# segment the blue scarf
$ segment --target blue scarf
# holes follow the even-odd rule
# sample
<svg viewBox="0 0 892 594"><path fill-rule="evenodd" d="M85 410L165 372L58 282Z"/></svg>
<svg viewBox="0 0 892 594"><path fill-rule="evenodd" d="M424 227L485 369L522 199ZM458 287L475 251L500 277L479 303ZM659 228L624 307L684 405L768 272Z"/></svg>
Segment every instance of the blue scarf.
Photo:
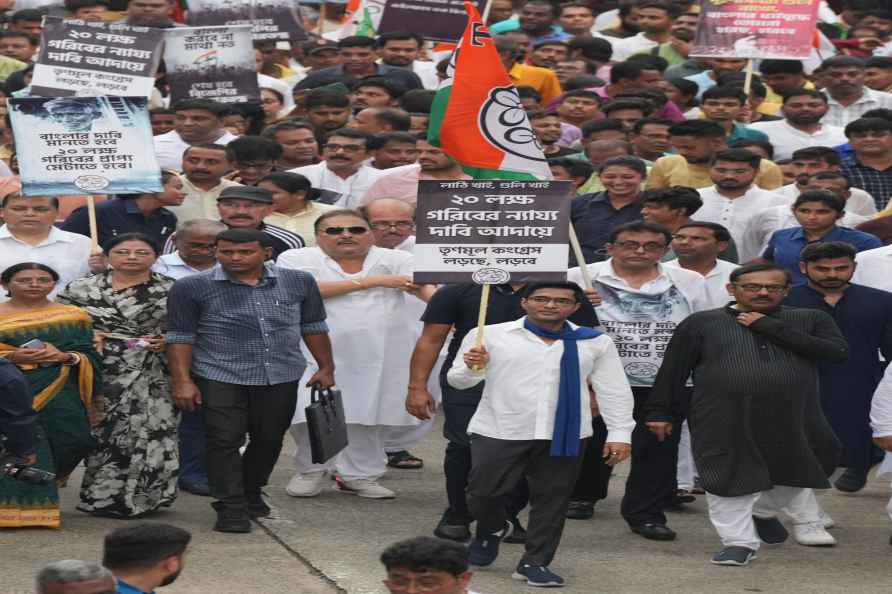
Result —
<svg viewBox="0 0 892 594"><path fill-rule="evenodd" d="M524 322L525 329L540 337L563 341L564 350L561 358L558 400L554 423L550 454L554 456L575 456L579 455L581 415L579 362L577 340L586 340L598 337L601 333L590 328L580 327L574 330L566 321L559 332L550 331L534 325L525 317Z"/></svg>

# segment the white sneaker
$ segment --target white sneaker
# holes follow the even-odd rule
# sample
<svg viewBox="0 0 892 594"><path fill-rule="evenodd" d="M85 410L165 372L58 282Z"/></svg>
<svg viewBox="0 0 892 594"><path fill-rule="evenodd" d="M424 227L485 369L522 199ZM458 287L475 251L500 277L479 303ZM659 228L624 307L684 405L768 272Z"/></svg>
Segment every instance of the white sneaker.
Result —
<svg viewBox="0 0 892 594"><path fill-rule="evenodd" d="M379 499L388 499L395 498L396 494L392 491L380 485L375 481L371 479L360 479L346 480L342 479L339 483L340 492L357 495L361 497Z"/></svg>
<svg viewBox="0 0 892 594"><path fill-rule="evenodd" d="M835 522L832 517L827 514L822 508L819 517L824 528L828 530L835 527Z"/></svg>
<svg viewBox="0 0 892 594"><path fill-rule="evenodd" d="M319 494L323 489L325 484L326 476L326 472L317 472L304 474L298 473L290 480L285 489L287 494L294 497L313 497Z"/></svg>
<svg viewBox="0 0 892 594"><path fill-rule="evenodd" d="M793 529L795 540L800 544L807 546L831 546L836 545L837 541L824 527L822 521L804 524L794 524Z"/></svg>

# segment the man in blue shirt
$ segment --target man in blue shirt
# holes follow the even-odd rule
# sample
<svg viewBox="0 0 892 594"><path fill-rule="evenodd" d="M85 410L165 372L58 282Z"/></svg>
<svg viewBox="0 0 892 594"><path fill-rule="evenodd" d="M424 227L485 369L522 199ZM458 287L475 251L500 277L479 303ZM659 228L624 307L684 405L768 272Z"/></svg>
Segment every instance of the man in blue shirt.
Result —
<svg viewBox="0 0 892 594"><path fill-rule="evenodd" d="M546 0L527 0L521 7L518 17L505 20L494 24L489 27L491 34L497 34L520 30L529 36L530 44L534 45L548 41L569 41L573 36L565 33L561 27L555 23L560 13L560 8Z"/></svg>
<svg viewBox="0 0 892 594"><path fill-rule="evenodd" d="M153 594L155 588L169 585L175 581L183 570L185 554L192 536L188 531L168 524L154 523L143 523L116 529L106 535L104 541L102 565L112 571L116 579L117 594Z"/></svg>
<svg viewBox="0 0 892 594"><path fill-rule="evenodd" d="M799 195L792 206L793 214L801 226L775 231L761 257L766 260L775 262L791 272L794 285L804 284L807 279L799 269L800 254L807 245L826 242L844 242L853 246L857 252L882 247L880 239L873 235L855 230L837 226L836 222L844 215L845 203L841 198L822 190L809 190Z"/></svg>

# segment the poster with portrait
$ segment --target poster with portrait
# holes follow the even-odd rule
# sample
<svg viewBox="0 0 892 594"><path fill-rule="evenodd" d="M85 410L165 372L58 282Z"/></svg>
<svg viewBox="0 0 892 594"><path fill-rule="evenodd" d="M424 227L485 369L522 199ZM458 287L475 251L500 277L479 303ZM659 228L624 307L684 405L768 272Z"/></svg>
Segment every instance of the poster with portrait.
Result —
<svg viewBox="0 0 892 594"><path fill-rule="evenodd" d="M257 75L255 69L251 25L232 26L194 27L171 28L165 31L164 57L166 68L166 76L170 91L170 103L175 104L182 99L211 99L225 103L259 102L260 98Z"/></svg>
<svg viewBox="0 0 892 594"><path fill-rule="evenodd" d="M566 279L569 244L570 181L461 180L451 181L423 181L419 182L416 212L416 233L414 283L457 283L500 284L510 282L555 281Z"/></svg>
<svg viewBox="0 0 892 594"><path fill-rule="evenodd" d="M396 31L412 31L418 33L427 39L456 44L462 36L468 21L468 14L464 7L464 0L386 0L377 30L378 34ZM480 14L484 14L489 0L471 0L476 6Z"/></svg>
<svg viewBox="0 0 892 594"><path fill-rule="evenodd" d="M155 83L155 74L159 65L163 30L154 28L130 26L122 23L88 22L47 17L44 23L40 50L34 70L32 84L32 95L45 97L62 96L150 96Z"/></svg>
<svg viewBox="0 0 892 594"><path fill-rule="evenodd" d="M189 25L196 26L252 25L253 40L280 40L298 42L307 39L298 3L294 0L187 0Z"/></svg>
<svg viewBox="0 0 892 594"><path fill-rule="evenodd" d="M130 194L160 192L162 188L160 169L154 153L151 126L147 108L147 99L140 97L72 97L44 98L9 98L9 110L24 195L36 196L74 194Z"/></svg>
<svg viewBox="0 0 892 594"><path fill-rule="evenodd" d="M690 57L709 57L771 59L804 59L810 56L813 42L819 2L814 0L701 0L701 8L697 31Z"/></svg>

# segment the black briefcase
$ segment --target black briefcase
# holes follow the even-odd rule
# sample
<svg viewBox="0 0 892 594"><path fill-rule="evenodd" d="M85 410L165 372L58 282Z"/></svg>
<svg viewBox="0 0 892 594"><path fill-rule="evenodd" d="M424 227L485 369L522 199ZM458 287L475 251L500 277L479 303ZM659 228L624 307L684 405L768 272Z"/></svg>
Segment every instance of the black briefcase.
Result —
<svg viewBox="0 0 892 594"><path fill-rule="evenodd" d="M347 431L342 396L340 390L331 388L323 389L317 384L311 387L311 403L304 409L307 422L311 449L312 463L321 464L326 462L335 456L348 445Z"/></svg>

